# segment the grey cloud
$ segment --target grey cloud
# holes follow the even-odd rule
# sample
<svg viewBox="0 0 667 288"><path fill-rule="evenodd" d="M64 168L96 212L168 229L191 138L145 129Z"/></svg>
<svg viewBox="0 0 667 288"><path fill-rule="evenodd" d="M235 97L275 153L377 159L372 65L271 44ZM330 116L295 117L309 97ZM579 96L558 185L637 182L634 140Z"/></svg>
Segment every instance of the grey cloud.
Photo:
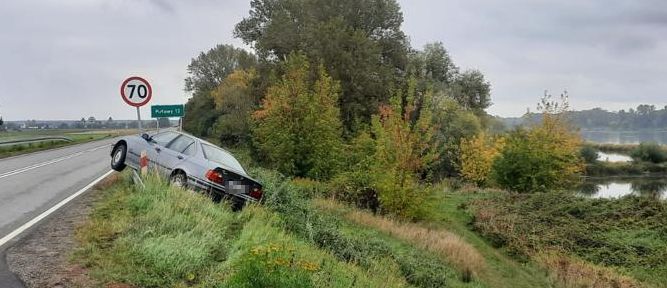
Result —
<svg viewBox="0 0 667 288"><path fill-rule="evenodd" d="M492 83L493 103L489 112L504 115L519 115L535 104L545 88L555 94L564 89L569 89L573 106L578 109L597 106L619 109L646 103L664 107L667 85L667 16L667 1L659 0L628 1L622 0L549 1L544 0L399 0L404 12L404 29L416 48L429 42L442 41L460 67L481 69ZM183 80L189 60L200 52L223 42L243 47L242 42L232 36L233 25L248 13L250 0L221 1L217 0L28 0L24 1L0 1L0 113L8 119L42 118L53 119L77 119L83 116L133 118L134 114L118 97L118 86L124 77L135 74L146 76L154 84L155 104L183 103L188 97L183 91Z"/></svg>

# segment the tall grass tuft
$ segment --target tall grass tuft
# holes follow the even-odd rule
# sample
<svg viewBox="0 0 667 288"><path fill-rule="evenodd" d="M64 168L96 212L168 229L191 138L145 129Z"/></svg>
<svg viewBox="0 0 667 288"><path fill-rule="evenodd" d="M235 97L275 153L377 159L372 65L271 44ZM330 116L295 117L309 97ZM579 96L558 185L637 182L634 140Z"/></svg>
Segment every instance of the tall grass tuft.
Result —
<svg viewBox="0 0 667 288"><path fill-rule="evenodd" d="M580 287L601 288L615 287L616 288L635 288L644 287L635 280L629 277L620 275L612 269L597 266L587 262L569 257L564 256L554 252L549 253L541 253L536 257L536 261L548 271L554 282L559 283L559 286L565 288L576 288Z"/></svg>
<svg viewBox="0 0 667 288"><path fill-rule="evenodd" d="M414 223L404 223L384 217L376 216L364 211L355 210L351 210L343 215L344 217L354 222L365 226L372 227L399 239L410 242L424 249L435 253L441 256L454 266L461 274L461 279L466 282L477 276L485 270L486 264L484 259L478 251L459 236L447 231L422 227ZM340 204L331 200L317 200L316 203L318 207L331 210L339 210L344 209Z"/></svg>

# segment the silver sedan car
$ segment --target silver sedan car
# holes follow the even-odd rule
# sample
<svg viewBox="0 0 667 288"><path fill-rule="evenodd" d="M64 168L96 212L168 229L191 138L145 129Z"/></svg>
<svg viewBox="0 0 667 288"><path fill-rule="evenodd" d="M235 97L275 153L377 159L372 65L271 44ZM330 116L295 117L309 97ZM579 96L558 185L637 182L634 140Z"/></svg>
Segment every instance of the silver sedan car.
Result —
<svg viewBox="0 0 667 288"><path fill-rule="evenodd" d="M111 153L111 168L117 171L121 171L127 166L137 170L144 166L152 170L156 170L167 177L173 185L186 187L205 192L217 202L223 199L230 199L234 208L241 209L247 201L256 202L262 200L262 185L247 174L245 170L231 153L208 142L188 134L174 131L166 131L151 136L147 134L128 136L121 139L114 144Z"/></svg>

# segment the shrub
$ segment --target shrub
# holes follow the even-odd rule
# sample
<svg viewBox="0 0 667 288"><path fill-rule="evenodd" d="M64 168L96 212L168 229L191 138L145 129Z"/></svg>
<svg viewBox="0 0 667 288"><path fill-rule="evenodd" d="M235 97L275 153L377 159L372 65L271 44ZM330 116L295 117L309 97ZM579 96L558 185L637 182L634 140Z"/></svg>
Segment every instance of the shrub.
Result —
<svg viewBox="0 0 667 288"><path fill-rule="evenodd" d="M583 170L584 166L579 154L581 142L580 135L571 128L565 118L565 113L568 109L567 96L562 94L562 102L558 103L551 100L551 95L546 94L538 106L543 111L541 123L527 129L520 128L510 133L507 138L507 142L492 168L495 181L503 188L522 193L544 191L569 187L576 183L579 175Z"/></svg>
<svg viewBox="0 0 667 288"><path fill-rule="evenodd" d="M494 180L503 188L523 193L532 192L540 192L572 186L578 179L578 174L584 169L575 146L569 146L560 145L557 137L543 130L529 131L520 129L508 134L507 143L492 167Z"/></svg>
<svg viewBox="0 0 667 288"><path fill-rule="evenodd" d="M667 153L661 146L654 142L650 142L646 143L642 143L636 148L632 151L631 156L634 160L656 163L661 163L667 161Z"/></svg>
<svg viewBox="0 0 667 288"><path fill-rule="evenodd" d="M598 156L598 150L589 145L585 145L583 146L582 146L579 153L581 158L587 163L593 163L597 162Z"/></svg>

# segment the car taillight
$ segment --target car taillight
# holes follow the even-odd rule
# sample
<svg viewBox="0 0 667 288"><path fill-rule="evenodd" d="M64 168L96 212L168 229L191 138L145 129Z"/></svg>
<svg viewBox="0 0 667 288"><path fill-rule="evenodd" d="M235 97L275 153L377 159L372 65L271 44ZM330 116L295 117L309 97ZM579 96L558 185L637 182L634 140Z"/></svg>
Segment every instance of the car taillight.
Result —
<svg viewBox="0 0 667 288"><path fill-rule="evenodd" d="M222 174L217 171L213 170L208 170L205 175L207 179L211 181L219 184L223 184L224 180L222 176Z"/></svg>
<svg viewBox="0 0 667 288"><path fill-rule="evenodd" d="M254 198L258 200L261 199L263 193L261 188L255 187L250 191L249 195Z"/></svg>

